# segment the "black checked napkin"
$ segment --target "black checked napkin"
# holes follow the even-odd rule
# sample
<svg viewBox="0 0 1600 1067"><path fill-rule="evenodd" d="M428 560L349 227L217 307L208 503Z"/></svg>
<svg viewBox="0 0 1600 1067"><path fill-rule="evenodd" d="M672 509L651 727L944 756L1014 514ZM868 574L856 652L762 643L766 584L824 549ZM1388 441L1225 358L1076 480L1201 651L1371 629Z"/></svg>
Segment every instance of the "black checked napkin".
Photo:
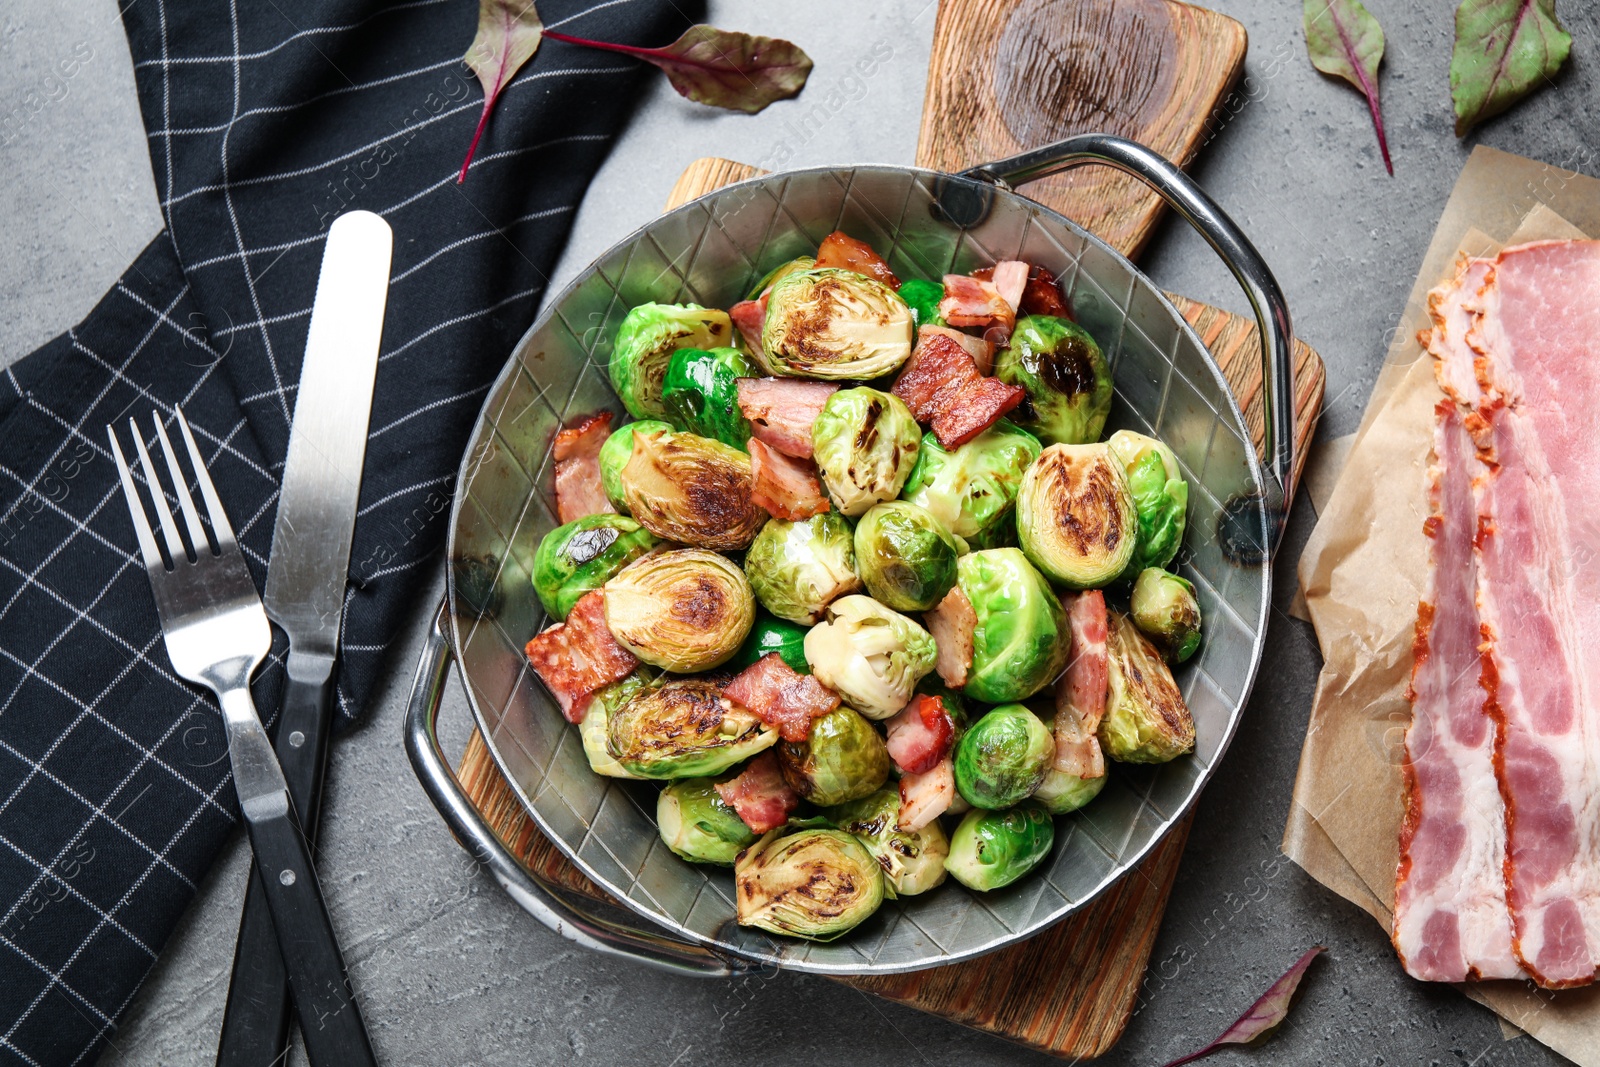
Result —
<svg viewBox="0 0 1600 1067"><path fill-rule="evenodd" d="M150 410L185 409L259 587L262 583L324 233L339 212L360 207L383 214L395 231L393 270L345 612L337 696L339 722L353 721L373 689L384 654L440 543L460 453L492 378L534 315L572 215L649 69L619 56L548 41L503 95L465 185L454 180L482 106L482 92L461 59L476 30L474 0L229 0L144 0L122 5L165 228L82 324L11 367L0 382L0 1063L68 1065L92 1060L155 959L238 817L218 711L212 700L172 674L103 427L137 414L148 443ZM642 45L671 41L688 22L682 7L648 0L538 0L545 23L579 35ZM275 716L283 679L281 634L254 687L258 707Z"/></svg>

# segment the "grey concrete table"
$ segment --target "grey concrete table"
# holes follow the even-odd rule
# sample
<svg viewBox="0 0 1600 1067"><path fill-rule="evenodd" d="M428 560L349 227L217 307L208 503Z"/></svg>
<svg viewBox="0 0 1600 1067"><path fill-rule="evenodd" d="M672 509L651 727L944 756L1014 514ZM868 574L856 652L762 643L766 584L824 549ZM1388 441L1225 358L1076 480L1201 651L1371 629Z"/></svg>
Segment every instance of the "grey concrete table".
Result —
<svg viewBox="0 0 1600 1067"><path fill-rule="evenodd" d="M386 1063L442 1067L583 1062L643 1064L1044 1064L1047 1058L829 982L800 975L734 982L680 980L578 951L525 916L454 844L412 778L399 741L403 706L427 606L437 598L443 573L438 567L364 726L335 751L320 863L377 1047ZM1308 879L1277 851L1319 660L1311 629L1280 611L1245 723L1201 805L1136 1016L1108 1064L1160 1064L1208 1040L1309 944L1329 945L1290 1021L1264 1050L1221 1053L1217 1064L1554 1064L1562 1061L1526 1037L1506 1041L1493 1017L1455 992L1407 980L1376 924ZM1428 238L1469 148L1453 136L1447 79L1453 0L1368 0L1389 35L1383 86L1397 176L1384 174L1361 98L1314 73L1304 57L1298 4L1283 0L1211 0L1246 25L1252 41L1242 107L1201 158L1196 174L1255 239L1288 291L1299 332L1326 357L1329 379L1321 439L1347 434L1357 424ZM80 319L160 226L127 52L112 0L72 5L0 0L0 115L46 89L45 69L83 45L93 54L28 122L6 126L0 164L8 220L0 239L0 361L10 362ZM711 152L755 163L909 162L913 155L934 11L931 0L815 0L802 4L713 0L713 22L793 38L818 61L808 93L751 119L688 106L659 79L585 201L556 284L654 213L686 162ZM114 1037L102 1065L210 1064L222 1010L248 855L239 838L217 867ZM1551 161L1591 160L1600 27L1594 5L1563 0L1561 10L1576 38L1572 68L1549 90L1483 130L1473 139ZM1143 264L1163 285L1237 310L1242 302L1200 241L1169 225ZM1314 517L1301 499L1277 571L1276 605L1287 606L1295 561ZM850 64L882 39L894 53L869 81L849 80ZM445 709L448 743L458 753L466 735L465 703L454 689ZM812 108L836 88L844 104L819 122Z"/></svg>

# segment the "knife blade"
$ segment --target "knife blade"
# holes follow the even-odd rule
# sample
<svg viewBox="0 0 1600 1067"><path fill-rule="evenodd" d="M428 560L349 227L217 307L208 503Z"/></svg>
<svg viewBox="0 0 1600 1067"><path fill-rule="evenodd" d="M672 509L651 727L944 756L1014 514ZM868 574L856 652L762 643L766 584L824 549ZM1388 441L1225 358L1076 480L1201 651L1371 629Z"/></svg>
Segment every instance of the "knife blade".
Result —
<svg viewBox="0 0 1600 1067"><path fill-rule="evenodd" d="M340 216L329 228L313 305L277 511L263 599L268 615L288 636L287 685L275 745L302 828L314 846L332 709L333 681L386 302L393 241L391 227L377 214L356 210ZM267 1067L282 1060L291 1014L287 980L256 868L252 864L218 1053L218 1067Z"/></svg>

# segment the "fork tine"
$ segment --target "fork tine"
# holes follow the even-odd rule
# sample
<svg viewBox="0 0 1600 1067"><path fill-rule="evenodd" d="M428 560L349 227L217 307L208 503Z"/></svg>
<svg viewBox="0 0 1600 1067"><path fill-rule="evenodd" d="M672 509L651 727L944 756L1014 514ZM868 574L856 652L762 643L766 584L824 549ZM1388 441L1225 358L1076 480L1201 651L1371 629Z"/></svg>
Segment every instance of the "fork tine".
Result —
<svg viewBox="0 0 1600 1067"><path fill-rule="evenodd" d="M160 445L174 486L175 492L189 535L191 544L197 557L209 549L209 543L188 489L187 482L169 439L160 419L156 417L154 421Z"/></svg>
<svg viewBox="0 0 1600 1067"><path fill-rule="evenodd" d="M165 563L161 556L131 473L121 449L113 426L107 424L106 428L119 474L126 501L144 562L148 570L165 569Z"/></svg>
<svg viewBox="0 0 1600 1067"><path fill-rule="evenodd" d="M167 549L175 567L181 559L187 559L187 553L165 499L164 491L134 419L130 417L129 423L142 468Z"/></svg>
<svg viewBox="0 0 1600 1067"><path fill-rule="evenodd" d="M235 536L225 510L219 498L188 424L180 408L175 408L175 423L185 442L189 456L196 473L197 484L203 498L211 525L217 540L219 551L225 552L236 545Z"/></svg>

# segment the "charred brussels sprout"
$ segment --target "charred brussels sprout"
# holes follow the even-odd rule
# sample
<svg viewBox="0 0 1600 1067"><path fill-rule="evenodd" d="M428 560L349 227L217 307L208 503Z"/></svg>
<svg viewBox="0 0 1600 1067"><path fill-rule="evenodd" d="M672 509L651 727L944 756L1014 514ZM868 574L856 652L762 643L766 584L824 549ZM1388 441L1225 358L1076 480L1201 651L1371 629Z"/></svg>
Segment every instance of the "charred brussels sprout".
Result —
<svg viewBox="0 0 1600 1067"><path fill-rule="evenodd" d="M785 780L800 796L819 806L831 806L860 798L877 790L886 780L891 764L884 740L865 718L848 706L842 706L812 721L806 741L798 743L780 741L777 748L778 759Z"/></svg>
<svg viewBox="0 0 1600 1067"><path fill-rule="evenodd" d="M731 347L706 350L683 348L674 353L669 361L663 383L663 399L670 418L682 429L744 450L752 431L738 404L737 378L756 376L757 372L741 352Z"/></svg>
<svg viewBox="0 0 1600 1067"><path fill-rule="evenodd" d="M898 294L911 310L915 327L945 325L945 321L939 314L939 305L944 295L944 289L942 283L919 279L910 279L899 285Z"/></svg>
<svg viewBox="0 0 1600 1067"><path fill-rule="evenodd" d="M827 605L838 597L862 588L856 572L851 525L836 512L828 512L797 522L773 518L764 525L747 551L744 565L747 578L760 604L777 617L809 627L820 620Z"/></svg>
<svg viewBox="0 0 1600 1067"><path fill-rule="evenodd" d="M1022 552L1012 547L971 552L957 562L958 584L969 601L977 621L973 633L973 655L963 692L970 698L991 703L1003 703L1025 699L1051 683L1065 666L1070 655L1070 634L1059 598Z"/></svg>
<svg viewBox="0 0 1600 1067"><path fill-rule="evenodd" d="M958 881L975 891L988 891L1008 885L1025 875L1049 855L1055 837L1052 818L1040 805L1029 802L1007 811L994 812L975 809L967 813L952 836L949 856L945 862L946 870Z"/></svg>
<svg viewBox="0 0 1600 1067"><path fill-rule="evenodd" d="M645 691L647 682L640 672L636 673L606 687L595 694L589 703L579 727L580 737L584 751L592 770L601 776L623 778L638 777L617 762L608 750L609 722L614 709L621 707Z"/></svg>
<svg viewBox="0 0 1600 1067"><path fill-rule="evenodd" d="M967 728L955 750L954 767L957 790L975 808L995 810L1011 807L1031 795L1043 781L1054 755L1053 734L1038 716L1022 704L1006 704L993 709Z"/></svg>
<svg viewBox="0 0 1600 1067"><path fill-rule="evenodd" d="M837 390L826 402L813 425L813 452L828 492L838 510L846 516L858 517L876 503L894 499L900 492L917 460L921 431L903 400L868 386Z"/></svg>
<svg viewBox="0 0 1600 1067"><path fill-rule="evenodd" d="M1124 469L1135 508L1137 531L1136 546L1125 575L1130 576L1148 567L1166 567L1176 555L1181 545L1186 523L1187 487L1173 451L1159 440L1123 429L1113 434L1107 441L1107 447Z"/></svg>
<svg viewBox="0 0 1600 1067"><path fill-rule="evenodd" d="M887 882L886 890L890 896L911 896L931 890L943 882L945 876L944 861L949 852L949 840L937 820L916 831L901 831L896 828L900 807L900 798L897 789L884 788L858 800L830 809L825 815L838 829L853 835L874 855L884 872Z"/></svg>
<svg viewBox="0 0 1600 1067"><path fill-rule="evenodd" d="M542 539L535 554L532 579L535 591L545 609L553 619L564 620L578 600L589 591L599 588L625 566L651 550L659 543L656 537L628 516L606 513L585 516L552 530Z"/></svg>
<svg viewBox="0 0 1600 1067"><path fill-rule="evenodd" d="M808 632L804 645L806 657L817 679L870 719L884 719L893 716L909 701L917 683L934 668L937 652L934 640L920 625L865 596L853 595L838 599L826 608L825 620Z"/></svg>
<svg viewBox="0 0 1600 1067"><path fill-rule="evenodd" d="M1033 794L1032 799L1040 804L1051 814L1065 814L1082 808L1099 795L1108 780L1106 775L1087 779L1051 768L1047 773L1043 782Z"/></svg>
<svg viewBox="0 0 1600 1067"><path fill-rule="evenodd" d="M840 830L809 828L787 833L782 828L770 832L740 854L735 865L736 913L738 923L773 933L827 942L843 934L874 914L885 896L885 881L880 866L864 845L853 836Z"/></svg>
<svg viewBox="0 0 1600 1067"><path fill-rule="evenodd" d="M836 268L792 271L771 284L761 339L769 367L775 374L834 380L875 378L896 371L910 355L914 330L911 312L905 301L886 285L854 271Z"/></svg>
<svg viewBox="0 0 1600 1067"><path fill-rule="evenodd" d="M690 433L635 433L630 457L620 476L629 513L659 538L705 548L731 550L747 547L768 517L766 512L752 501L752 480L749 456L729 445Z"/></svg>
<svg viewBox="0 0 1600 1067"><path fill-rule="evenodd" d="M1156 567L1149 567L1140 572L1131 592L1131 615L1136 625L1172 662L1181 663L1193 655L1201 640L1201 614L1193 585L1184 578Z"/></svg>
<svg viewBox="0 0 1600 1067"><path fill-rule="evenodd" d="M727 661L744 641L754 620L755 600L740 568L724 556L704 549L680 549L657 553L638 560L622 570L605 585L605 612L607 627L619 644L645 663L680 673L703 671Z"/></svg>
<svg viewBox="0 0 1600 1067"><path fill-rule="evenodd" d="M775 744L778 734L745 709L724 698L718 685L698 679L677 679L656 687L647 687L609 713L607 750L625 770L641 778L667 779L715 775Z"/></svg>
<svg viewBox="0 0 1600 1067"><path fill-rule="evenodd" d="M804 638L808 628L763 612L759 612L745 641L726 666L732 670L742 670L754 664L768 653L777 653L790 668L801 674L811 673L803 651Z"/></svg>
<svg viewBox="0 0 1600 1067"><path fill-rule="evenodd" d="M757 837L715 790L716 779L703 777L673 781L658 793L656 813L659 836L673 853L688 861L732 866L738 853L756 841Z"/></svg>
<svg viewBox="0 0 1600 1067"><path fill-rule="evenodd" d="M879 602L898 611L927 611L939 602L955 582L957 546L953 537L930 512L910 502L894 501L874 505L858 522L854 535L855 564L870 594Z"/></svg>
<svg viewBox="0 0 1600 1067"><path fill-rule="evenodd" d="M762 278L749 292L746 299L757 300L764 291L782 278L797 271L811 270L816 264L815 258L810 256L802 256L779 265Z"/></svg>
<svg viewBox="0 0 1600 1067"><path fill-rule="evenodd" d="M1132 558L1137 539L1134 504L1124 471L1104 444L1054 445L1045 449L1023 478L1017 501L1018 534L1022 550L1037 567L1056 582L1073 589L1099 588L1119 578Z"/></svg>
<svg viewBox="0 0 1600 1067"><path fill-rule="evenodd" d="M645 420L631 423L613 431L602 446L598 458L604 491L608 500L620 513L627 514L628 508L621 475L631 456L635 432L646 434L661 432L672 433L675 429L672 424L657 420Z"/></svg>
<svg viewBox="0 0 1600 1067"><path fill-rule="evenodd" d="M1163 658L1125 615L1111 611L1108 646L1109 685L1106 713L1099 726L1098 736L1106 755L1114 759L1139 763L1163 763L1194 749L1195 731L1192 716Z"/></svg>
<svg viewBox="0 0 1600 1067"><path fill-rule="evenodd" d="M1000 380L1024 389L1029 395L1012 418L1046 443L1081 444L1099 440L1114 396L1111 372L1100 347L1088 333L1069 319L1031 314L1018 321L1006 347L997 356L995 374Z"/></svg>
<svg viewBox="0 0 1600 1067"><path fill-rule="evenodd" d="M945 449L931 432L924 436L916 463L904 487L902 497L929 510L952 533L971 543L1004 534L1004 523L1011 511L1024 473L1041 452L1041 445L1031 434L1002 419L993 426L952 452ZM972 547L1001 547L985 542Z"/></svg>
<svg viewBox="0 0 1600 1067"><path fill-rule="evenodd" d="M662 384L671 355L680 348L710 349L729 345L732 337L732 324L726 312L691 304L675 305L650 303L635 307L626 314L616 334L609 365L610 377L615 390L629 412L637 419L660 419L668 417L662 396Z"/></svg>

